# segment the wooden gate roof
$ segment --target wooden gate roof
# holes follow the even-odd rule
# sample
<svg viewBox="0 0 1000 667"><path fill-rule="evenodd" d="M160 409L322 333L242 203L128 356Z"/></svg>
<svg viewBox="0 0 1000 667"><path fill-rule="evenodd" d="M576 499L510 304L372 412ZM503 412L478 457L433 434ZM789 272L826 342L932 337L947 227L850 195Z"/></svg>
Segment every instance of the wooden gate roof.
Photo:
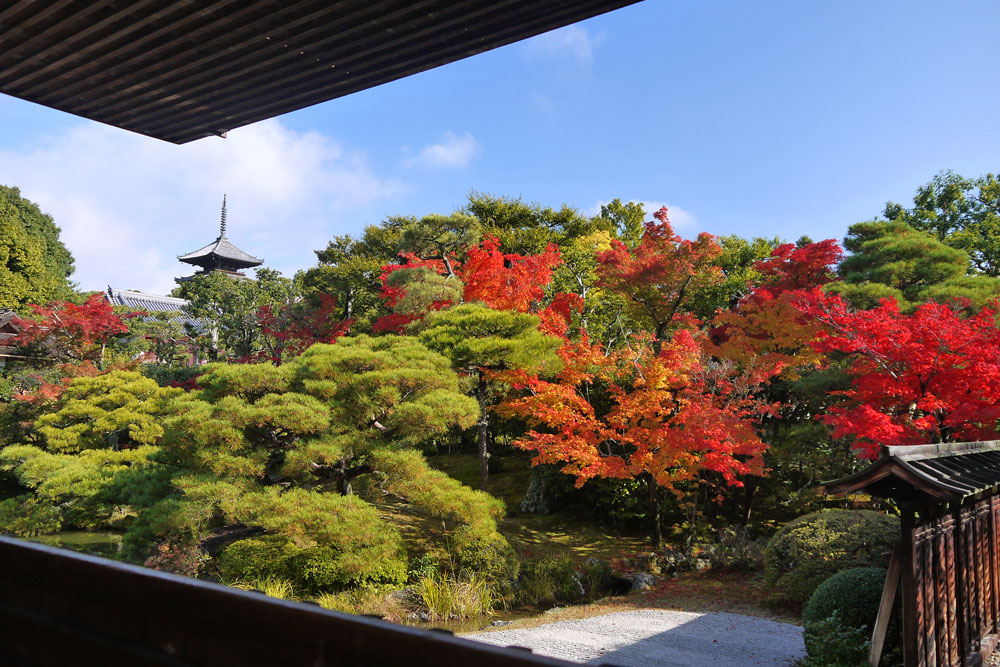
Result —
<svg viewBox="0 0 1000 667"><path fill-rule="evenodd" d="M299 0L13 0L0 5L0 92L173 143L184 143L392 81L637 2L631 0Z"/></svg>
<svg viewBox="0 0 1000 667"><path fill-rule="evenodd" d="M967 498L995 493L1000 487L1000 441L973 442L886 447L881 458L869 467L855 474L824 484L828 492L839 493L864 491L873 495L901 499L925 494L942 501L961 501Z"/></svg>

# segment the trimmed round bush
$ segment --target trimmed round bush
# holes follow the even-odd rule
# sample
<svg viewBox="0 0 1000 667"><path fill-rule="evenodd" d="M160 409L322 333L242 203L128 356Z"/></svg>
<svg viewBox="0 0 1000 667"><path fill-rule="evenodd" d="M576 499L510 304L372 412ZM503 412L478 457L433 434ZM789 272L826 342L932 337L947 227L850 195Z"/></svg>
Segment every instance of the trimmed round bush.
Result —
<svg viewBox="0 0 1000 667"><path fill-rule="evenodd" d="M866 665L872 631L875 622L887 573L884 568L849 568L833 575L818 586L806 605L803 615L805 629L804 640L810 661L805 664L826 665ZM897 664L901 658L901 630L899 597L890 621L883 650L883 665Z"/></svg>
<svg viewBox="0 0 1000 667"><path fill-rule="evenodd" d="M795 604L804 604L820 584L830 576L844 569L881 565L884 561L884 554L892 549L900 534L898 518L868 510L828 510L802 516L788 523L772 537L764 551L764 572L768 583L774 586L780 596Z"/></svg>
<svg viewBox="0 0 1000 667"><path fill-rule="evenodd" d="M260 580L272 577L290 581L298 592L312 594L345 589L349 587L370 584L400 584L405 580L406 564L404 560L390 558L369 563L361 572L345 563L345 555L329 547L321 546L299 547L286 538L278 536L266 536L259 538L251 538L238 541L226 546L217 558L216 562L221 578L231 580Z"/></svg>
<svg viewBox="0 0 1000 667"><path fill-rule="evenodd" d="M510 582L517 579L520 566L515 552L505 538L497 532L488 532L474 538L456 549L455 556L458 568L475 572L486 577L493 582L502 583Z"/></svg>
<svg viewBox="0 0 1000 667"><path fill-rule="evenodd" d="M803 612L803 622L808 623L822 620L830 617L837 611L841 622L854 628L872 627L877 613L887 572L884 568L871 567L869 568L854 568L838 572L819 585L810 598Z"/></svg>

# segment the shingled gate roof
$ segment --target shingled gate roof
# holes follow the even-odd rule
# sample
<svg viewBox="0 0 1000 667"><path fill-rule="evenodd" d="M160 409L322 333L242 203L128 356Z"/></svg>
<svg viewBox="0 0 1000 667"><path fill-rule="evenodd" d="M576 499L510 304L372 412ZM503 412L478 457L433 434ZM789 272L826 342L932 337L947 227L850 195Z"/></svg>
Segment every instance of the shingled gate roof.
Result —
<svg viewBox="0 0 1000 667"><path fill-rule="evenodd" d="M862 491L881 497L907 498L925 494L941 501L961 501L967 498L989 494L1000 488L1000 440L972 442L886 447L881 458L867 468L855 474L823 484L828 492L843 493Z"/></svg>
<svg viewBox="0 0 1000 667"><path fill-rule="evenodd" d="M184 143L392 81L632 4L635 0L299 0L13 0L0 5L0 92L173 143Z"/></svg>

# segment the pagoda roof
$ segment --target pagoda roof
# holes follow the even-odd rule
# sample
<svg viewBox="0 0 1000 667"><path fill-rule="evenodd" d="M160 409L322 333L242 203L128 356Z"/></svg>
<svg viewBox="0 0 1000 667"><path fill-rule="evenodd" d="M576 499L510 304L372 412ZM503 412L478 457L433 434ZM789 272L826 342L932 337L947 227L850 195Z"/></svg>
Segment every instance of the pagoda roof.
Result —
<svg viewBox="0 0 1000 667"><path fill-rule="evenodd" d="M213 242L200 249L184 255L178 256L178 260L191 264L198 265L214 256L225 260L242 268L247 268L261 265L264 261L247 253L238 248L222 235Z"/></svg>

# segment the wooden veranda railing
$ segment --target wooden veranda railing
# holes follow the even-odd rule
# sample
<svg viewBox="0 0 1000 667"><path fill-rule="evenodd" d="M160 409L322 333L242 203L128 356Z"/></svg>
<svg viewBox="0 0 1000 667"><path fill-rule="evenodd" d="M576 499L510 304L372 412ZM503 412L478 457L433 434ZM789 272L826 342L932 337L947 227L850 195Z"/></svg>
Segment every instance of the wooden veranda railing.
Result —
<svg viewBox="0 0 1000 667"><path fill-rule="evenodd" d="M388 667L393 665L494 667L567 666L573 663L532 654L528 649L498 647L457 638L446 632L411 628L374 619L327 611L313 605L271 599L263 595L0 536L0 665L99 665L103 667L114 665L246 665Z"/></svg>

